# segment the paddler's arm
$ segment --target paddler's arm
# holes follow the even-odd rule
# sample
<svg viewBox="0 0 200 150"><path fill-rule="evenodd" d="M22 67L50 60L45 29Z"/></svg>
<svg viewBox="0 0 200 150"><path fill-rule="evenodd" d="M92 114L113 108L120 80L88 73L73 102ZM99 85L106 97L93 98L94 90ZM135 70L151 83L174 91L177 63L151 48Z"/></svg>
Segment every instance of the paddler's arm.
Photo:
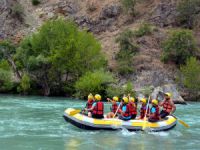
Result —
<svg viewBox="0 0 200 150"><path fill-rule="evenodd" d="M169 113L172 114L176 111L176 107L173 101L171 99L170 102L172 106L172 111Z"/></svg>
<svg viewBox="0 0 200 150"><path fill-rule="evenodd" d="M89 109L86 110L88 111L92 111L96 105L96 103L93 103L92 107Z"/></svg>

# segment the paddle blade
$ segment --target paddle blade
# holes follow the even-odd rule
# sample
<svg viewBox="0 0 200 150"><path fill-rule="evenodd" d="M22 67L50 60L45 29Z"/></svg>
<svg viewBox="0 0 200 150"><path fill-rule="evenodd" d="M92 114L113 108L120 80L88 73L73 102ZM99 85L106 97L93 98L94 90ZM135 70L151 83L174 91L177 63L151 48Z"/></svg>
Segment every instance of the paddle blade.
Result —
<svg viewBox="0 0 200 150"><path fill-rule="evenodd" d="M188 124L183 121L179 119L178 118L179 123L188 128L190 127Z"/></svg>
<svg viewBox="0 0 200 150"><path fill-rule="evenodd" d="M74 110L70 112L69 115L70 116L72 116L76 114L81 112L81 110Z"/></svg>

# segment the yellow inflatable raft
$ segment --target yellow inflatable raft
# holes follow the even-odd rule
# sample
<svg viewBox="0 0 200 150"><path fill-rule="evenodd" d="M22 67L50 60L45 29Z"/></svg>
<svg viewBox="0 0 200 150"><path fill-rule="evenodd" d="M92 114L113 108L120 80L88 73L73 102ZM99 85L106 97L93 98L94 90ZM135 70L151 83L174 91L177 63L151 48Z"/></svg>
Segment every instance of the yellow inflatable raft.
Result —
<svg viewBox="0 0 200 150"><path fill-rule="evenodd" d="M78 113L72 116L68 114L76 109L71 108L67 108L69 109L66 109L63 116L66 121L82 129L93 130L115 130L125 128L128 130L133 131L138 131L142 130L142 125L143 127L144 120L135 120L125 121L114 118L109 118L111 119L106 118L102 119L97 119L91 118L80 113ZM171 116L167 116L164 120L153 123L147 121L146 126L150 131L158 132L159 131L164 131L169 130L176 126L177 122L177 120L175 117Z"/></svg>

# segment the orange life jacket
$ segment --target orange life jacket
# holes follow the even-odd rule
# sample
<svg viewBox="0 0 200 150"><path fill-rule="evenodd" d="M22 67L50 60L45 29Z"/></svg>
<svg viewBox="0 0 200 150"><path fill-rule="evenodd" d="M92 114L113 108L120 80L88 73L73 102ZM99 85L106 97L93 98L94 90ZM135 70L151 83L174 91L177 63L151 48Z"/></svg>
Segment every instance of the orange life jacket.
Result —
<svg viewBox="0 0 200 150"><path fill-rule="evenodd" d="M170 113L171 112L173 107L170 103L169 101L165 101L163 104L163 110L166 112Z"/></svg>
<svg viewBox="0 0 200 150"><path fill-rule="evenodd" d="M129 105L129 110L131 115L137 115L137 108L131 103L127 104Z"/></svg>
<svg viewBox="0 0 200 150"><path fill-rule="evenodd" d="M153 106L151 109L155 108L156 110L155 115L151 117L152 119L159 120L159 114L160 116L159 111L159 107L157 106ZM152 115L151 111L150 112Z"/></svg>
<svg viewBox="0 0 200 150"><path fill-rule="evenodd" d="M92 112L92 114L97 115L103 115L104 111L104 106L103 102L99 101L101 102L96 102L96 106L94 108Z"/></svg>

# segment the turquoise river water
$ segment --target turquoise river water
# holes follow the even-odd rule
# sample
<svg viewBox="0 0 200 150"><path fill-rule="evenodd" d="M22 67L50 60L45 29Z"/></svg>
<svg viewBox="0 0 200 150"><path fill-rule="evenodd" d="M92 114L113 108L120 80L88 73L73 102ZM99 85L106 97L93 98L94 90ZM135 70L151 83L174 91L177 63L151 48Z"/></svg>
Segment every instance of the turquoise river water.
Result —
<svg viewBox="0 0 200 150"><path fill-rule="evenodd" d="M65 108L72 107L77 107L81 108L84 104L83 101L60 98L30 97L8 96L0 95L0 150L95 150L148 150L200 150L200 103L190 103L187 105L177 105L176 116L180 118L190 125L191 127L188 129L179 124L172 130L165 132L161 132L155 133L151 132L147 133L139 132L130 132L126 130L112 131L87 131L79 129L64 121L62 116ZM110 105L106 104L107 108Z"/></svg>

